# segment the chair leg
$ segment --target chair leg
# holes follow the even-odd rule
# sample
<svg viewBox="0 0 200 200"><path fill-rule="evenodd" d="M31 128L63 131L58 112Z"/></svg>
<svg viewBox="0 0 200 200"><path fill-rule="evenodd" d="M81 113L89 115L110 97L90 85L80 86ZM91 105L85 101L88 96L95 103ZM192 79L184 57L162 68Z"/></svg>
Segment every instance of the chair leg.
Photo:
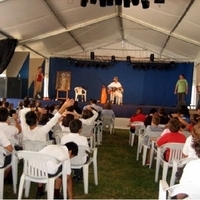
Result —
<svg viewBox="0 0 200 200"><path fill-rule="evenodd" d="M23 191L24 187L25 178L24 174L22 174L20 180L19 188L18 195L18 200L21 200L22 198Z"/></svg>
<svg viewBox="0 0 200 200"><path fill-rule="evenodd" d="M89 166L88 165L84 165L83 168L83 174L84 188L84 193L87 194L88 194L88 189L89 175Z"/></svg>
<svg viewBox="0 0 200 200"><path fill-rule="evenodd" d="M173 166L172 171L170 182L170 187L174 185L175 183L176 173L178 169L178 166L177 162L173 162Z"/></svg>
<svg viewBox="0 0 200 200"><path fill-rule="evenodd" d="M55 180L52 178L51 177L48 181L47 197L47 199L54 199L54 184Z"/></svg>
<svg viewBox="0 0 200 200"><path fill-rule="evenodd" d="M158 177L159 173L160 163L161 162L159 158L158 157L157 155L156 165L156 169L155 178L155 182L158 182Z"/></svg>
<svg viewBox="0 0 200 200"><path fill-rule="evenodd" d="M131 141L130 145L133 146L135 137L135 134L130 132L131 136Z"/></svg>
<svg viewBox="0 0 200 200"><path fill-rule="evenodd" d="M164 162L163 165L162 179L162 180L166 180L168 171L168 163Z"/></svg>
<svg viewBox="0 0 200 200"><path fill-rule="evenodd" d="M143 146L143 153L142 160L142 164L144 167L146 163L146 159L147 151L148 147L147 146Z"/></svg>
<svg viewBox="0 0 200 200"><path fill-rule="evenodd" d="M1 176L0 181L0 199L3 199L4 187L4 169L0 169L0 178Z"/></svg>
<svg viewBox="0 0 200 200"><path fill-rule="evenodd" d="M17 192L17 183L18 169L18 160L16 156L14 154L12 157L13 160L11 161L13 162L12 167L12 174L13 178L12 176L13 180L13 190L15 195Z"/></svg>
<svg viewBox="0 0 200 200"><path fill-rule="evenodd" d="M97 160L93 160L93 165L94 173L94 177L95 185L98 185L98 175L97 164Z"/></svg>
<svg viewBox="0 0 200 200"><path fill-rule="evenodd" d="M31 182L27 180L25 182L25 197L28 197L29 195Z"/></svg>

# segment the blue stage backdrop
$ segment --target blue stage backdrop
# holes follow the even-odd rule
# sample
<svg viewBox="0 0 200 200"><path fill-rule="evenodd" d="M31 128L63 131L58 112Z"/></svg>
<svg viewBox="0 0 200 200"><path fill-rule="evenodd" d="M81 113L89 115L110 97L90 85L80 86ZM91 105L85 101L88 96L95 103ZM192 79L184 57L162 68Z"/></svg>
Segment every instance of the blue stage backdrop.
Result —
<svg viewBox="0 0 200 200"><path fill-rule="evenodd" d="M77 66L73 59L69 64L69 60L64 58L50 58L49 83L49 97L55 100L56 96L56 92L55 88L56 82L56 75L57 71L71 71L71 87L69 93L69 98L74 98L75 95L74 90L75 87L80 86L84 87L87 91L87 101L91 98L99 100L101 94L102 82L107 85L112 81L114 76L117 76L124 89L123 98L123 103L126 104L147 105L164 106L175 106L177 102L177 97L174 93L175 84L179 78L179 74L184 74L188 82L189 86L189 93L186 98L186 102L190 104L194 63L178 63L174 64L174 68L165 69L159 69L158 64L155 69L152 64L147 65L151 68L145 69L140 69L136 68L136 64L129 64L124 61L118 61L109 65L109 67L103 66L101 67L97 65L93 66L93 65L88 66L87 63L81 63Z"/></svg>

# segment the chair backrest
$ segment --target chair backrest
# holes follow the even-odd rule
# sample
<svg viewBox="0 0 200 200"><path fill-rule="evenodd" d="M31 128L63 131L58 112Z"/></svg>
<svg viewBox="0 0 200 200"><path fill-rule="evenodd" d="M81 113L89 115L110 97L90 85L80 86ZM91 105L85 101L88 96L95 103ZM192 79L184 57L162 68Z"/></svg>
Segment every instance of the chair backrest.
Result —
<svg viewBox="0 0 200 200"><path fill-rule="evenodd" d="M85 160L82 158L86 157L88 151L88 153L91 153L92 151L92 149L86 146L79 145L78 148L78 155L72 158L71 158L70 162L72 167L75 166L83 166L85 164Z"/></svg>
<svg viewBox="0 0 200 200"><path fill-rule="evenodd" d="M4 148L5 147L0 146L0 166L1 168L4 164L5 159L5 155L7 155L12 154Z"/></svg>
<svg viewBox="0 0 200 200"><path fill-rule="evenodd" d="M103 115L102 120L102 124L105 125L110 125L114 123L113 117L109 115Z"/></svg>
<svg viewBox="0 0 200 200"><path fill-rule="evenodd" d="M89 137L93 135L93 133L94 125L89 125L83 124L82 126L82 130L80 134L81 135L87 137Z"/></svg>
<svg viewBox="0 0 200 200"><path fill-rule="evenodd" d="M161 134L161 132L151 131L145 131L144 135L141 137L143 137L142 144L145 145L149 146L150 144L151 138L155 138L160 136Z"/></svg>
<svg viewBox="0 0 200 200"><path fill-rule="evenodd" d="M58 131L54 133L55 139L56 140L56 144L60 144L61 142L61 138L65 135L69 133L70 132L64 131Z"/></svg>
<svg viewBox="0 0 200 200"><path fill-rule="evenodd" d="M74 89L76 93L76 94L81 95L83 95L86 91L84 88L80 87L75 87Z"/></svg>
<svg viewBox="0 0 200 200"><path fill-rule="evenodd" d="M39 152L26 151L22 150L24 151L18 151L17 154L19 159L23 159L24 161L24 166L23 171L26 176L37 179L47 179L48 177L48 161L51 161L57 164L61 163L60 162L58 159L52 156L45 154L37 153Z"/></svg>
<svg viewBox="0 0 200 200"><path fill-rule="evenodd" d="M200 184L199 182L193 183L181 184L177 184L170 187L168 185L166 182L167 181L160 180L159 189L159 200L169 199L171 198L166 198L167 196L167 191L170 197L173 197L179 194L186 194L189 196L185 199L200 199L200 195L199 188Z"/></svg>
<svg viewBox="0 0 200 200"><path fill-rule="evenodd" d="M172 163L174 159L175 160L179 160L183 159L182 149L183 149L184 144L182 143L167 143L163 145L159 148L158 147L158 151L162 150L162 153L166 152L164 151L168 149L170 150L169 158L168 162Z"/></svg>
<svg viewBox="0 0 200 200"><path fill-rule="evenodd" d="M24 140L22 146L23 146L23 150L32 151L38 152L39 151L45 147L46 146L53 143L51 142L53 141L47 141L31 140Z"/></svg>

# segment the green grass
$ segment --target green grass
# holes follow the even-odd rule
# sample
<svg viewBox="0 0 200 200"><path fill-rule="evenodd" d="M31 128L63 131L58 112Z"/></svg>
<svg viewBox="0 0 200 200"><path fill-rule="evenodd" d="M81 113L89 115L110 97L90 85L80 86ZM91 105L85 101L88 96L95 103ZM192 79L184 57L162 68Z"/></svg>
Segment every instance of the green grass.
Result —
<svg viewBox="0 0 200 200"><path fill-rule="evenodd" d="M98 174L99 182L98 186L94 186L93 170L91 164L89 175L89 194L84 195L83 187L83 183L74 183L74 198L79 199L158 199L158 183L155 183L154 179L155 173L155 163L151 170L147 167L141 165L141 157L140 161L136 161L136 144L133 148L128 145L128 139L129 135L128 131L122 130L115 130L115 134L109 134L104 131L102 145L98 146ZM12 191L12 185L5 185L4 194L4 198L10 199L17 198L17 195L14 195ZM30 195L31 200L35 198L36 190L36 184L32 184Z"/></svg>

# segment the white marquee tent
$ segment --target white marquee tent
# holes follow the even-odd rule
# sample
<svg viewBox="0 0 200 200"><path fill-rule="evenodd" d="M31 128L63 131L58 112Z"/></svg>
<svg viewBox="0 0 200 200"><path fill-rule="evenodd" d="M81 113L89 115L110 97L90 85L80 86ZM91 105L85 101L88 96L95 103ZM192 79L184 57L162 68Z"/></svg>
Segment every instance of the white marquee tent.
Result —
<svg viewBox="0 0 200 200"><path fill-rule="evenodd" d="M133 6L131 3L129 8L125 8L122 2L122 6L112 6L100 7L99 0L95 5L91 4L89 0L86 7L80 7L80 0L1 0L0 7L0 39L11 37L19 40L19 44L15 51L30 51L31 58L42 57L46 59L50 57L67 57L90 58L90 52L95 52L95 58L99 59L114 55L120 59L125 59L128 55L133 60L149 59L150 54L154 54L156 60L177 61L192 61L197 66L200 61L200 21L198 18L198 11L200 4L200 0L165 0L165 4L155 4L154 0L150 0L150 7L147 9L143 9L141 3L137 6ZM200 82L200 77L196 79Z"/></svg>

